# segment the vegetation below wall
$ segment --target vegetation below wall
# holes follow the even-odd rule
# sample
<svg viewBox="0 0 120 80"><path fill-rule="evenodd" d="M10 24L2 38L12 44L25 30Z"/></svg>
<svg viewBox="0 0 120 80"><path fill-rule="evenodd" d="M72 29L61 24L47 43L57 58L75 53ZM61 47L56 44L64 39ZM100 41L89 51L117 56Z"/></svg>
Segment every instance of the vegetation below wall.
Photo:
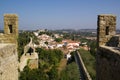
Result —
<svg viewBox="0 0 120 80"><path fill-rule="evenodd" d="M45 67L49 67L53 65L57 66L60 61L63 57L63 52L60 50L56 49L52 50L48 50L40 48L38 48L37 47L36 52L38 52L39 60L40 68L41 66Z"/></svg>
<svg viewBox="0 0 120 80"><path fill-rule="evenodd" d="M58 67L60 64L61 59L63 58L63 54L61 50L56 50L58 49L52 50L46 50L41 48L37 48L36 51L37 52L39 56L39 60L38 61L39 67L38 69L34 69L32 70L27 67L27 66L25 67L23 72L20 73L20 75L19 80L79 80L80 75L79 74L79 70L76 68L78 68L76 63L75 63L73 55L75 53L72 53L72 58L65 67L60 73L61 74L58 74L59 70L58 72ZM87 51L86 51L82 49L78 50L81 52L81 55L85 64L85 65L88 70L88 71L93 79L94 80L95 80L96 76L95 69L95 60L96 46L96 42L94 41L89 40L82 37L81 36L72 34L66 34L68 33L64 34L63 39L68 39L77 40L83 42L87 42L87 45L91 48L90 51L91 52ZM19 54L18 52L19 57L20 59L20 57L24 52L24 46L29 43L30 39L31 36L33 38L33 42L37 44L39 44L37 40L37 37L31 32L23 32L19 34L18 43L18 48ZM55 41L60 42L61 42L62 38L56 38ZM47 34L52 36L52 34L50 33L45 33ZM39 34L40 35L44 34L44 32ZM46 43L47 45L47 42Z"/></svg>
<svg viewBox="0 0 120 80"><path fill-rule="evenodd" d="M61 72L60 76L60 80L80 80L80 74L78 66L75 61L74 54L76 53L74 52L69 53L71 54L71 58L67 61L67 65L66 66Z"/></svg>
<svg viewBox="0 0 120 80"><path fill-rule="evenodd" d="M76 63L75 62L71 62L73 63L68 64L64 70L63 68L63 72L62 70L60 77L60 80L80 80L80 75L78 67Z"/></svg>
<svg viewBox="0 0 120 80"><path fill-rule="evenodd" d="M61 50L55 50L57 49L53 50L47 50L39 48L36 49L37 53L38 51L39 58L39 62L38 60L39 64L39 68L37 69L32 69L34 70L29 69L26 65L26 68L24 68L24 71L20 73L20 75L19 80L58 80L58 72L57 68L59 65L60 61L63 57L63 54Z"/></svg>
<svg viewBox="0 0 120 80"><path fill-rule="evenodd" d="M89 73L93 80L96 80L96 61L94 56L88 51L82 50L84 49L79 49L80 54L82 58L87 69Z"/></svg>
<svg viewBox="0 0 120 80"><path fill-rule="evenodd" d="M37 69L33 69L31 70L27 65L24 69L22 73L21 71L20 74L19 80L78 80L80 79L80 75L78 67L76 63L75 62L73 55L73 54L72 52L72 57L67 64L60 73L59 75L58 72L58 66L61 65L60 62L63 57L63 54L61 50L53 49L55 50L46 50L41 48L37 48L36 51L37 53L38 51L39 59L39 68Z"/></svg>

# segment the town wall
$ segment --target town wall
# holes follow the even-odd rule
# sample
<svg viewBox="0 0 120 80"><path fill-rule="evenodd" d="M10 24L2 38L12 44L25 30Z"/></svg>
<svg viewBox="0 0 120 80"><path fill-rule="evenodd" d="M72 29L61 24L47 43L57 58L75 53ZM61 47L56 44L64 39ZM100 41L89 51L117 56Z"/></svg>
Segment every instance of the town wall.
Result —
<svg viewBox="0 0 120 80"><path fill-rule="evenodd" d="M98 19L97 24L98 25L97 32L97 38L98 46L101 45L108 45L106 44L116 33L116 17L117 16L113 15L108 14L110 15L104 14L106 15L101 14L103 15L98 15Z"/></svg>
<svg viewBox="0 0 120 80"><path fill-rule="evenodd" d="M92 79L85 66L81 56L79 52L77 50L74 55L75 60L78 65L80 73L80 76L82 80L92 80Z"/></svg>
<svg viewBox="0 0 120 80"><path fill-rule="evenodd" d="M0 33L0 43L13 43L17 44L18 32L18 16L15 14L4 14L4 33Z"/></svg>
<svg viewBox="0 0 120 80"><path fill-rule="evenodd" d="M18 30L18 16L15 14L5 14L4 17L4 33L0 33L0 80L18 80L18 57L17 46Z"/></svg>
<svg viewBox="0 0 120 80"><path fill-rule="evenodd" d="M97 45L98 43L97 47L96 62L96 74L97 80L120 80L120 75L119 77L120 71L120 36L118 35L116 35L116 16L114 15L98 15L98 21L97 36Z"/></svg>
<svg viewBox="0 0 120 80"><path fill-rule="evenodd" d="M38 53L35 52L34 43L33 45L32 38L30 38L30 42L24 47L24 52L20 59L19 68L20 71L23 71L24 67L27 66L31 69L37 69L38 67Z"/></svg>
<svg viewBox="0 0 120 80"><path fill-rule="evenodd" d="M17 49L15 44L0 44L0 80L18 80L18 60Z"/></svg>
<svg viewBox="0 0 120 80"><path fill-rule="evenodd" d="M115 48L106 46L100 46L98 51L97 52L97 58L96 56L97 60L96 62L97 68L97 80L120 80L120 51L116 49L118 49L119 48Z"/></svg>

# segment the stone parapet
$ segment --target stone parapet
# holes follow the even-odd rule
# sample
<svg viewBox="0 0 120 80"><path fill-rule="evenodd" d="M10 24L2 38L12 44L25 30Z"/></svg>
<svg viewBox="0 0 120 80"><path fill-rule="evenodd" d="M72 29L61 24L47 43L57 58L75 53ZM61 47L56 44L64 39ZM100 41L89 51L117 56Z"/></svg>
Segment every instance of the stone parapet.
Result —
<svg viewBox="0 0 120 80"><path fill-rule="evenodd" d="M116 16L111 14L101 14L103 15L98 15L98 19L97 24L98 25L97 32L97 36L98 46L102 45L106 45L106 44L116 33Z"/></svg>
<svg viewBox="0 0 120 80"><path fill-rule="evenodd" d="M97 72L96 70L97 74L97 80L119 80L120 78L119 73L120 75L120 48L116 47L101 46L100 46L97 51L97 58L96 56L97 62L96 60L97 63L96 64L97 68L96 66L97 70L96 68Z"/></svg>
<svg viewBox="0 0 120 80"><path fill-rule="evenodd" d="M18 16L15 14L4 14L4 33L0 33L0 43L13 43L17 45L18 31Z"/></svg>
<svg viewBox="0 0 120 80"><path fill-rule="evenodd" d="M4 33L7 34L13 34L17 36L18 34L18 16L15 14L4 14Z"/></svg>
<svg viewBox="0 0 120 80"><path fill-rule="evenodd" d="M85 66L81 56L79 52L77 50L75 54L74 53L75 60L78 65L80 71L80 75L82 80L92 80L92 79L87 70Z"/></svg>
<svg viewBox="0 0 120 80"><path fill-rule="evenodd" d="M0 44L0 80L18 80L18 58L17 49L15 44Z"/></svg>
<svg viewBox="0 0 120 80"><path fill-rule="evenodd" d="M109 41L107 43L106 41L106 46L115 47L120 47L120 35L114 35L116 36L111 37Z"/></svg>

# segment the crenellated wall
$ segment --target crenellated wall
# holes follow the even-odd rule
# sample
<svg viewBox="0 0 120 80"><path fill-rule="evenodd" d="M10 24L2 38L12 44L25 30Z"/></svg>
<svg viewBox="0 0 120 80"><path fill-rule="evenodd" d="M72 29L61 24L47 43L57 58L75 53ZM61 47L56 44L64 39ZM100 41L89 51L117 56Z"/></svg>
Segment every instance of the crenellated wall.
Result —
<svg viewBox="0 0 120 80"><path fill-rule="evenodd" d="M97 34L98 32L97 37L97 41L98 45L97 47L96 62L96 66L97 80L120 80L120 35L116 35L115 32L116 34L116 16L112 15L99 15L98 18L98 23Z"/></svg>
<svg viewBox="0 0 120 80"><path fill-rule="evenodd" d="M18 58L16 44L0 44L0 80L18 80Z"/></svg>
<svg viewBox="0 0 120 80"><path fill-rule="evenodd" d="M97 36L98 46L101 45L106 45L106 41L107 43L111 38L112 37L116 34L116 16L111 14L101 14L103 15L98 15L98 19L97 24L98 25L97 30Z"/></svg>
<svg viewBox="0 0 120 80"><path fill-rule="evenodd" d="M0 33L0 43L13 43L17 44L18 32L18 16L15 14L4 14L4 33Z"/></svg>
<svg viewBox="0 0 120 80"><path fill-rule="evenodd" d="M18 59L17 46L18 30L18 16L15 14L5 14L4 17L4 33L0 33L0 80L18 80Z"/></svg>

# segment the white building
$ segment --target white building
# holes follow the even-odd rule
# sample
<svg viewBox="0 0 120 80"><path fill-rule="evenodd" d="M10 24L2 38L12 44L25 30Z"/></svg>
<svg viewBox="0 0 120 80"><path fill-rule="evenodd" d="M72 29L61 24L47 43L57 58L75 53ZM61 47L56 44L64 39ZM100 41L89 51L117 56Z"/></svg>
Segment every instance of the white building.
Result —
<svg viewBox="0 0 120 80"><path fill-rule="evenodd" d="M69 52L66 56L66 57L68 61L71 57L71 54Z"/></svg>

